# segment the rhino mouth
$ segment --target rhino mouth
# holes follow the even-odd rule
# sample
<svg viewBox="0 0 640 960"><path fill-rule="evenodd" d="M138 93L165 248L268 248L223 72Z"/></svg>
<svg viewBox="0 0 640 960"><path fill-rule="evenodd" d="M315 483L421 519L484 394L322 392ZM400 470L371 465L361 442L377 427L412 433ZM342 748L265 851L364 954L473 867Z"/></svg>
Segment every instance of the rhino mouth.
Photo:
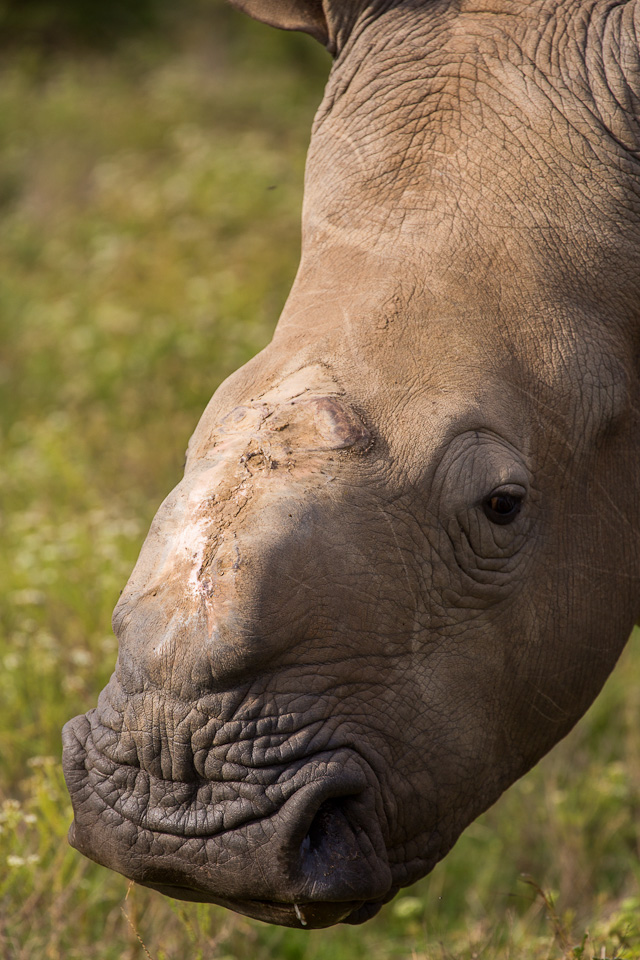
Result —
<svg viewBox="0 0 640 960"><path fill-rule="evenodd" d="M71 844L88 857L144 885L176 898L217 903L251 917L288 926L315 928L341 922L360 923L372 916L399 888L393 881L381 822L379 798L372 769L355 750L344 747L308 752L285 763L243 768L231 763L220 769L220 780L207 780L192 771L187 779L174 780L137 762L121 762L118 737L101 723L96 710L71 720L64 729L63 766L75 813L69 836Z"/></svg>

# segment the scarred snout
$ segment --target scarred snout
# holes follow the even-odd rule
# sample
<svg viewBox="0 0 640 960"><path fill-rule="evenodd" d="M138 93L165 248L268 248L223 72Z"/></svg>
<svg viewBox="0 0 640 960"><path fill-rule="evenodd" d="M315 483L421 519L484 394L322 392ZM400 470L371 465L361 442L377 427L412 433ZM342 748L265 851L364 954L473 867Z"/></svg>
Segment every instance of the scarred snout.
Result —
<svg viewBox="0 0 640 960"><path fill-rule="evenodd" d="M344 652L344 633L357 637L377 626L375 612L355 614L356 586L371 560L350 535L354 505L341 479L346 459L364 456L372 441L361 420L338 396L304 396L276 403L258 402L236 407L217 424L197 456L191 456L184 479L159 510L132 576L113 616L120 649L116 670L95 711L71 721L65 729L64 767L76 814L69 839L81 852L137 881L177 897L222 903L250 916L287 925L316 927L365 920L394 892L385 839L389 827L372 758L364 754L354 728L331 707L357 679L357 650Z"/></svg>
<svg viewBox="0 0 640 960"><path fill-rule="evenodd" d="M258 675L275 657L282 666L293 647L298 665L303 640L327 647L327 624L341 606L340 592L348 609L355 568L363 561L348 532L354 521L352 502L339 493L340 453L356 458L371 446L371 437L355 413L339 397L303 395L275 403L258 402L235 407L216 424L199 456L191 457L184 479L159 509L133 574L114 613L114 629L119 641L118 678L129 693L151 687L191 701L214 689L220 690Z"/></svg>

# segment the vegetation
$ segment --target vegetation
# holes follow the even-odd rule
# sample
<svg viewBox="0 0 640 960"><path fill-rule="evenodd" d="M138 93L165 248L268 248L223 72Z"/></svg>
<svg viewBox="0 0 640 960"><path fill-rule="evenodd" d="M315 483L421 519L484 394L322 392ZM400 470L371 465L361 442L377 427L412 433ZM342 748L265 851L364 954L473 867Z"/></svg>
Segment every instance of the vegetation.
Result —
<svg viewBox="0 0 640 960"><path fill-rule="evenodd" d="M159 24L167 12L167 0L136 0L135 4L127 0L111 0L107 3L97 3L93 0L0 0L0 30L3 44L31 44L41 48L91 46L107 47L127 35L139 32Z"/></svg>
<svg viewBox="0 0 640 960"><path fill-rule="evenodd" d="M108 618L158 504L179 478L187 438L219 381L267 342L296 268L303 163L309 128L328 65L325 54L308 39L277 33L213 8L169 39L154 37L129 42L110 57L78 54L46 58L22 48L5 59L0 82L0 422L2 453L0 464L0 955L7 960L183 960L190 957L211 960L381 960L638 958L640 949L640 651L636 639L599 700L576 731L469 830L443 864L364 927L309 932L275 929L208 906L172 902L86 861L65 844L71 812L60 771L59 730L67 718L92 706L112 668L116 652Z"/></svg>

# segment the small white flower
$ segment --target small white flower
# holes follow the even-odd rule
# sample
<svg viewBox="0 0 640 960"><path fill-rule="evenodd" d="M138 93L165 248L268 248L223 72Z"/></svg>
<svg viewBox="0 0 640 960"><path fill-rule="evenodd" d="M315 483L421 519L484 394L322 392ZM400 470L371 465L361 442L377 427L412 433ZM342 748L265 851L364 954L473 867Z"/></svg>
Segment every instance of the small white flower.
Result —
<svg viewBox="0 0 640 960"><path fill-rule="evenodd" d="M90 664L92 660L92 656L90 652L81 648L76 648L71 651L70 658L73 663L78 666L85 666Z"/></svg>

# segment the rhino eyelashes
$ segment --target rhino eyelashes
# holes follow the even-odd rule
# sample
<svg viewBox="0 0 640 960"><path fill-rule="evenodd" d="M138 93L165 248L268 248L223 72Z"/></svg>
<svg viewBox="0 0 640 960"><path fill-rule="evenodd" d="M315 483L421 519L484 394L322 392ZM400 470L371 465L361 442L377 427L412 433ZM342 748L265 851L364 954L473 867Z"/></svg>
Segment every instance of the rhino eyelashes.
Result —
<svg viewBox="0 0 640 960"><path fill-rule="evenodd" d="M520 512L523 504L524 497L520 494L503 491L494 491L483 503L483 509L486 517L493 523L499 525L506 525L511 523L516 519Z"/></svg>

